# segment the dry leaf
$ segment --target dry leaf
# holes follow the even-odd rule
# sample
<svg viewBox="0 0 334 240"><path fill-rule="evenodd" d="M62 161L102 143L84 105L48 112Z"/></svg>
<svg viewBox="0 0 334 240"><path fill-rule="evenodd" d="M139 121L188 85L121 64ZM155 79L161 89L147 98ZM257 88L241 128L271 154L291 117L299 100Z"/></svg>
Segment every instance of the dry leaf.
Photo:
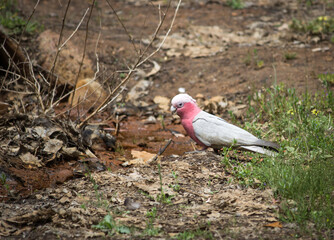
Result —
<svg viewBox="0 0 334 240"><path fill-rule="evenodd" d="M25 164L29 164L34 165L38 167L41 167L42 165L42 163L40 159L29 152L26 153L20 156L20 158Z"/></svg>
<svg viewBox="0 0 334 240"><path fill-rule="evenodd" d="M155 156L157 154L148 153L150 152L142 151L132 150L131 153L134 158L133 160L130 160L123 163L122 166L137 165L149 163Z"/></svg>
<svg viewBox="0 0 334 240"><path fill-rule="evenodd" d="M282 228L283 226L281 222L277 221L278 222L275 222L264 225L266 227L278 228Z"/></svg>
<svg viewBox="0 0 334 240"><path fill-rule="evenodd" d="M155 96L153 100L154 102L154 103L158 104L159 108L160 108L167 112L168 110L169 112L170 100L170 99L166 97L160 96Z"/></svg>
<svg viewBox="0 0 334 240"><path fill-rule="evenodd" d="M64 143L63 142L63 141L56 139L51 139L49 140L45 143L45 145L43 151L47 153L48 154L54 154L58 152L62 147Z"/></svg>
<svg viewBox="0 0 334 240"><path fill-rule="evenodd" d="M154 75L160 71L161 67L157 62L153 61L152 60L153 65L154 65L152 69L149 73L147 73L145 77L149 77Z"/></svg>

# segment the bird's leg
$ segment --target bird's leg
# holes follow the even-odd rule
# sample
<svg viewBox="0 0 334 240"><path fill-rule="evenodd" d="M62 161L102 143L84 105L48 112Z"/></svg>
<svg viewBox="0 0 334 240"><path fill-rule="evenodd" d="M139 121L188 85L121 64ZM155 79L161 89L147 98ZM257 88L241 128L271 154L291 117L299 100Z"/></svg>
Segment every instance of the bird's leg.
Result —
<svg viewBox="0 0 334 240"><path fill-rule="evenodd" d="M215 149L214 147L214 150L215 154L220 155L220 149Z"/></svg>
<svg viewBox="0 0 334 240"><path fill-rule="evenodd" d="M191 151L187 152L185 152L185 154L189 154L198 153L205 151L208 147L204 146L206 147L201 148L203 149Z"/></svg>

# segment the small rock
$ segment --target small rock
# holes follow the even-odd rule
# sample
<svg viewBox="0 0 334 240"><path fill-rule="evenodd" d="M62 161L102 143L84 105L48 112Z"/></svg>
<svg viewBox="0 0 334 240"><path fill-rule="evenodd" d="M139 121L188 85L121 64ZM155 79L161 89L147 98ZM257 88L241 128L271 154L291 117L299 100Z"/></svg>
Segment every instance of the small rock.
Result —
<svg viewBox="0 0 334 240"><path fill-rule="evenodd" d="M64 215L65 217L66 211L64 208L61 208L58 213L59 213L59 215L63 217Z"/></svg>
<svg viewBox="0 0 334 240"><path fill-rule="evenodd" d="M181 87L179 89L178 87L178 92L181 93L185 93L186 92L185 88Z"/></svg>
<svg viewBox="0 0 334 240"><path fill-rule="evenodd" d="M58 60L54 72L59 77L58 82L60 84L68 84L74 87L77 76L77 71L79 68L82 56L81 50L70 40L66 43L66 47L64 47L58 57ZM54 32L51 30L46 30L39 35L38 39L39 57L38 61L44 69L50 70L54 63L54 58L57 51L57 45L59 38L59 33ZM93 64L91 60L86 57L83 62L80 73L79 79L84 78L90 77L94 76L94 72L92 69Z"/></svg>
<svg viewBox="0 0 334 240"><path fill-rule="evenodd" d="M135 210L139 208L140 208L141 204L137 202L136 203L133 199L129 198L126 198L124 202L124 204L127 208L127 209L131 210Z"/></svg>
<svg viewBox="0 0 334 240"><path fill-rule="evenodd" d="M69 208L69 211L73 214L80 214L81 213L83 209L74 207Z"/></svg>
<svg viewBox="0 0 334 240"><path fill-rule="evenodd" d="M135 106L139 106L139 102L137 100L142 97L148 94L148 89L151 85L151 81L145 80L141 80L128 92L126 100L132 102Z"/></svg>
<svg viewBox="0 0 334 240"><path fill-rule="evenodd" d="M170 107L170 99L166 97L160 96L156 96L155 98L154 96L154 100L153 98L154 103L158 104L159 108L163 109L166 112L168 112Z"/></svg>
<svg viewBox="0 0 334 240"><path fill-rule="evenodd" d="M70 201L69 200L67 197L62 197L59 201L59 203L64 204Z"/></svg>
<svg viewBox="0 0 334 240"><path fill-rule="evenodd" d="M40 194L36 194L35 196L37 200L40 200L44 197Z"/></svg>
<svg viewBox="0 0 334 240"><path fill-rule="evenodd" d="M78 104L79 104L85 108L89 109L93 106L97 106L103 102L107 97L108 95L107 93L101 85L101 84L97 82L97 81L90 78L86 78L84 79L79 80L76 86L77 91L76 89L73 99L73 104L74 106ZM72 100L72 93L69 98L69 104Z"/></svg>
<svg viewBox="0 0 334 240"><path fill-rule="evenodd" d="M155 124L157 121L155 117L154 116L150 116L145 120L145 124Z"/></svg>

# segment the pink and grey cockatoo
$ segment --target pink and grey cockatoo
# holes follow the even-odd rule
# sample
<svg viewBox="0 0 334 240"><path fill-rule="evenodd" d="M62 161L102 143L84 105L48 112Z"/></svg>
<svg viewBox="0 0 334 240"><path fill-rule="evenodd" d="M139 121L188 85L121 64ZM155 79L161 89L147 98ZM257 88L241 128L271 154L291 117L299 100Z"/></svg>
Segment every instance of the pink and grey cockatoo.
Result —
<svg viewBox="0 0 334 240"><path fill-rule="evenodd" d="M279 145L277 144L259 139L247 131L229 123L218 117L201 110L196 104L196 100L187 94L178 94L171 100L171 111L177 113L181 119L181 123L189 136L205 150L210 147L217 151L223 147L227 147L232 146L236 148L268 155L273 155L276 153L270 150L278 151Z"/></svg>

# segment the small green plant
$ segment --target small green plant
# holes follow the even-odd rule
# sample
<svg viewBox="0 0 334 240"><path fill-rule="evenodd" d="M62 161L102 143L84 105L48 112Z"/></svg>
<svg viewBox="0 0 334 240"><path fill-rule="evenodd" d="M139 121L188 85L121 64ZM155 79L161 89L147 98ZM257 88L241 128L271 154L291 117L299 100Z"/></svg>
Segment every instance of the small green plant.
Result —
<svg viewBox="0 0 334 240"><path fill-rule="evenodd" d="M195 230L192 230L188 231L188 230L178 234L176 237L176 239L181 240L201 239L214 239L213 234L208 230L210 223L208 223L208 227L203 228L199 228Z"/></svg>
<svg viewBox="0 0 334 240"><path fill-rule="evenodd" d="M159 163L158 164L158 168L160 184L160 190L161 190L160 194L157 195L157 201L162 202L160 203L168 204L172 203L172 198L174 197L173 195L169 195L165 193L163 189L163 185L161 171L161 167Z"/></svg>
<svg viewBox="0 0 334 240"><path fill-rule="evenodd" d="M107 231L109 235L112 235L116 233L125 234L129 234L131 233L131 229L128 227L124 225L121 225L118 221L117 223L109 213L108 215L106 215L102 221L96 225L91 226L96 229L101 229L99 230Z"/></svg>
<svg viewBox="0 0 334 240"><path fill-rule="evenodd" d="M148 219L146 223L146 227L144 231L144 234L148 236L155 236L159 234L161 230L158 228L154 227L153 222L154 224L156 217L157 219L157 211L156 207L154 207L146 213L146 215Z"/></svg>
<svg viewBox="0 0 334 240"><path fill-rule="evenodd" d="M330 39L330 42L334 44L334 34L333 34Z"/></svg>
<svg viewBox="0 0 334 240"><path fill-rule="evenodd" d="M146 216L151 219L155 219L157 216L157 209L158 208L154 207L146 213Z"/></svg>
<svg viewBox="0 0 334 240"><path fill-rule="evenodd" d="M10 35L20 34L24 29L26 33L31 34L35 33L35 32L41 28L40 24L34 21L27 22L26 20L19 16L16 6L17 5L16 1L10 0L6 0L0 3L0 24L4 27L9 30L8 33Z"/></svg>
<svg viewBox="0 0 334 240"><path fill-rule="evenodd" d="M164 116L163 115L159 115L159 117L161 124L163 130L165 130L165 125Z"/></svg>
<svg viewBox="0 0 334 240"><path fill-rule="evenodd" d="M231 181L237 181L240 185L247 186L253 186L254 181L253 177L253 165L257 163L255 161L251 161L256 158L254 158L250 157L251 160L247 161L241 161L236 157L239 155L237 155L235 150L233 150L233 145L228 148L224 148L222 154L222 158L221 162L224 166L225 171L227 171L233 177L229 180ZM252 153L243 153L243 156L247 156L251 154ZM231 157L229 153L234 153L235 157Z"/></svg>
<svg viewBox="0 0 334 240"><path fill-rule="evenodd" d="M244 8L244 5L243 0L228 0L227 3L227 5L233 9L240 9Z"/></svg>
<svg viewBox="0 0 334 240"><path fill-rule="evenodd" d="M286 61L296 59L297 55L295 52L286 52L284 55L285 60L288 60Z"/></svg>
<svg viewBox="0 0 334 240"><path fill-rule="evenodd" d="M85 175L93 185L93 187L97 201L93 203L98 207L102 207L108 210L109 208L109 202L105 197L103 194L103 192L99 191L100 187L96 182L92 175L91 174L89 170Z"/></svg>
<svg viewBox="0 0 334 240"><path fill-rule="evenodd" d="M245 59L244 58L244 63L248 66L252 65L255 67L253 68L259 69L263 68L265 64L263 60L260 59L258 55L258 51L257 49L253 49L253 51L248 51L248 53Z"/></svg>
<svg viewBox="0 0 334 240"><path fill-rule="evenodd" d="M85 210L87 209L86 205L84 203L80 205L81 208Z"/></svg>
<svg viewBox="0 0 334 240"><path fill-rule="evenodd" d="M117 142L116 145L116 147L115 152L120 153L122 155L126 154L125 153L125 151L122 145L123 144L121 144ZM135 141L134 139L133 141Z"/></svg>
<svg viewBox="0 0 334 240"><path fill-rule="evenodd" d="M319 74L318 77L325 87L328 88L330 86L334 85L334 73L326 73L322 74Z"/></svg>
<svg viewBox="0 0 334 240"><path fill-rule="evenodd" d="M293 19L292 24L291 22L290 28L295 31L300 32L307 33L313 35L318 35L322 36L325 34L330 34L334 32L334 18L329 16L320 16L308 22L296 19Z"/></svg>
<svg viewBox="0 0 334 240"><path fill-rule="evenodd" d="M172 171L172 175L176 183L174 184L170 184L169 187L171 187L174 191L178 192L180 190L180 186L178 182L178 177L177 172Z"/></svg>
<svg viewBox="0 0 334 240"><path fill-rule="evenodd" d="M7 177L5 173L1 173L0 176L0 184L4 186L7 191L9 191L9 185L7 183Z"/></svg>

